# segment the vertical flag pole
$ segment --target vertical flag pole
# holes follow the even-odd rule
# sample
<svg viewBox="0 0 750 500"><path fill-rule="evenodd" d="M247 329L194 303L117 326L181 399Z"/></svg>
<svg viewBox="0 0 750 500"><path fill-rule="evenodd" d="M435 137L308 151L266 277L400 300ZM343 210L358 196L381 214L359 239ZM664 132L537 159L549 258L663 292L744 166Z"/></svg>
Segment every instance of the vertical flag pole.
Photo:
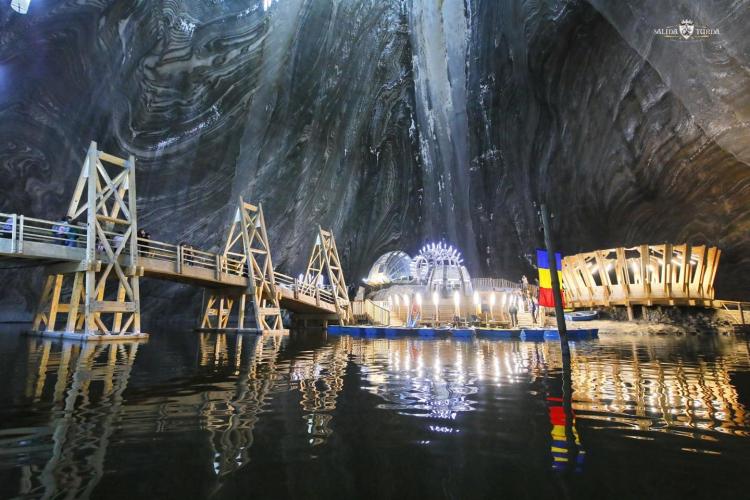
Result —
<svg viewBox="0 0 750 500"><path fill-rule="evenodd" d="M564 315L562 298L558 276L556 253L553 243L550 228L549 215L545 204L541 204L540 208L546 249L549 257L549 266L555 309L556 320L560 337L567 345L567 333Z"/></svg>
<svg viewBox="0 0 750 500"><path fill-rule="evenodd" d="M574 436L573 427L574 416L572 406L572 373L571 358L564 315L562 297L558 276L557 259L550 229L549 215L545 204L540 204L540 210L545 242L547 250L556 317L561 346L562 364L562 384L563 408L566 416L565 431L568 450L577 450Z"/></svg>

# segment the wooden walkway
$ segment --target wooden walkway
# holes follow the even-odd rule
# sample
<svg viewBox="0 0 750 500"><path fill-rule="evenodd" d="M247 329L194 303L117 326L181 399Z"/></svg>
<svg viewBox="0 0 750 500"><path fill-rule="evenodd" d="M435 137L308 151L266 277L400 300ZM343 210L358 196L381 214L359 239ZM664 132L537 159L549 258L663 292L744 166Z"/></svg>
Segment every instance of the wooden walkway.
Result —
<svg viewBox="0 0 750 500"><path fill-rule="evenodd" d="M46 267L47 277L34 318L33 330L45 335L91 340L144 338L145 334L141 332L139 278L146 277L186 283L202 287L208 291L200 328L207 330L245 329L246 306L251 305L257 331L284 331L281 321L281 309L346 323L353 319L342 268L332 232L318 228L307 269L300 280L278 272L273 267L262 208L239 200L232 226L223 253L214 253L184 246L137 237L137 227L134 156L126 160L101 152L92 142L81 171L65 221L53 221L0 212L0 259L18 262L20 266L37 265Z"/></svg>

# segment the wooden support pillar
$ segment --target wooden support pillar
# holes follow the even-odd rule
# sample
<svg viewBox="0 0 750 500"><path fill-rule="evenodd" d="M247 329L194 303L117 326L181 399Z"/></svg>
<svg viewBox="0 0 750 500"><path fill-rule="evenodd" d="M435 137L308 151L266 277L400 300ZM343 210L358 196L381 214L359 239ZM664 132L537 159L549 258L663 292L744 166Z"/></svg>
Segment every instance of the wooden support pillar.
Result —
<svg viewBox="0 0 750 500"><path fill-rule="evenodd" d="M114 318L113 329L113 333L119 333L121 329L122 323L122 313L116 312ZM124 302L125 298L125 289L122 283L118 284L117 301L120 302Z"/></svg>
<svg viewBox="0 0 750 500"><path fill-rule="evenodd" d="M80 300L84 293L84 289L85 273L78 272L75 273L71 299L67 322L65 330L68 332L75 332L78 321L78 316L80 304Z"/></svg>
<svg viewBox="0 0 750 500"><path fill-rule="evenodd" d="M55 281L55 276L51 275L46 278L42 293L37 306L32 327L32 331L40 331L42 324L47 322L47 305L49 301Z"/></svg>
<svg viewBox="0 0 750 500"><path fill-rule="evenodd" d="M238 322L238 329L244 329L245 312L246 304L246 294L241 294L239 299Z"/></svg>
<svg viewBox="0 0 750 500"><path fill-rule="evenodd" d="M627 304L626 307L628 320L631 321L635 320L634 319L633 308L631 304Z"/></svg>
<svg viewBox="0 0 750 500"><path fill-rule="evenodd" d="M60 298L64 275L60 274L54 277L54 282L48 316L46 331L51 332L55 330L55 325L60 302Z"/></svg>

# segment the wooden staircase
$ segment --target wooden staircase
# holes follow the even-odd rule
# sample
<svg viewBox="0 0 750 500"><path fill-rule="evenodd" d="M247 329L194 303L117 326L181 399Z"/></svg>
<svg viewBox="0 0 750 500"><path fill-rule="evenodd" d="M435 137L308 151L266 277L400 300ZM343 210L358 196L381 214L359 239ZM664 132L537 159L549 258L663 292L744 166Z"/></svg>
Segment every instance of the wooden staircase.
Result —
<svg viewBox="0 0 750 500"><path fill-rule="evenodd" d="M533 328L538 326L534 324L533 319L531 312L527 312L519 311L518 314L518 326L521 328Z"/></svg>

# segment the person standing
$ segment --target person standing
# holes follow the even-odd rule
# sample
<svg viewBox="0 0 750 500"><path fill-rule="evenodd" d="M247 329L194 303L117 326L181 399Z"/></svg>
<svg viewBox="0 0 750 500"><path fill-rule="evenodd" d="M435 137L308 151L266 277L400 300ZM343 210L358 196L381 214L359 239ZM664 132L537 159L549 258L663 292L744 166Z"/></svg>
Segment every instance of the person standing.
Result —
<svg viewBox="0 0 750 500"><path fill-rule="evenodd" d="M11 238L13 230L13 216L8 216L5 222L1 227L2 231L0 231L0 237L5 238Z"/></svg>
<svg viewBox="0 0 750 500"><path fill-rule="evenodd" d="M71 217L66 215L66 216L61 217L57 224L52 228L60 244L65 246L74 247L76 246L76 235L71 230L70 223Z"/></svg>
<svg viewBox="0 0 750 500"><path fill-rule="evenodd" d="M511 327L515 329L518 325L518 316L517 297L513 296L510 300L509 308L508 310L511 321Z"/></svg>
<svg viewBox="0 0 750 500"><path fill-rule="evenodd" d="M530 299L531 303L531 309L532 317L534 324L538 323L537 315L538 317L538 305L535 299L533 297Z"/></svg>

